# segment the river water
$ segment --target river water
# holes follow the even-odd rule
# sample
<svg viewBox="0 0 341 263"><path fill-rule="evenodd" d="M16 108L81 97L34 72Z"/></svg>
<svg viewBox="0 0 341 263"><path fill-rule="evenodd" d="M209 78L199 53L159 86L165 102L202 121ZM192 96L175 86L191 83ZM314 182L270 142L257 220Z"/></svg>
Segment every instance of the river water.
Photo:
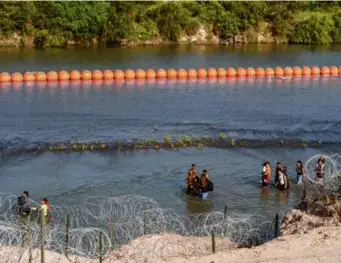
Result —
<svg viewBox="0 0 341 263"><path fill-rule="evenodd" d="M341 139L340 77L309 79L259 79L227 80L154 82L84 83L0 85L0 145L2 149L23 148L43 142L65 142L70 141L93 142L101 141L106 142L140 139L163 139L166 133L174 137L184 135L200 137L206 136L217 137L222 133L233 138L255 139L264 142L262 148L220 149L215 148L148 151L93 153L58 153L26 154L11 156L1 163L0 176L0 192L19 194L25 189L30 191L34 200L46 195L55 205L79 205L89 196L117 196L131 194L141 195L153 198L165 208L170 208L181 214L188 214L218 210L222 211L227 204L229 214L272 214L288 210L301 198L302 190L293 185L289 192L278 192L274 189L263 190L259 187L261 165L264 160L269 160L273 166L278 161L284 162L288 167L290 179L295 180L294 167L298 159L305 160L318 153L336 153ZM12 71L84 68L155 68L251 66L338 64L341 48L336 47L313 50L302 46L251 46L245 47L171 46L94 50L77 49L61 50L32 50L4 49L0 50L1 71ZM187 198L183 192L185 174L192 163L196 163L199 170L208 169L216 188L207 202ZM329 143L328 147L299 149L265 147L268 139L320 140Z"/></svg>

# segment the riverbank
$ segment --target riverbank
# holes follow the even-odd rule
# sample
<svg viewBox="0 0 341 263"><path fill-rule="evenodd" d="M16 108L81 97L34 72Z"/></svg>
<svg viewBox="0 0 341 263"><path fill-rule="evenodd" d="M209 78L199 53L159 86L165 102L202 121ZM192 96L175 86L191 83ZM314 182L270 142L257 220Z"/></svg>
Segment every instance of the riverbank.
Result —
<svg viewBox="0 0 341 263"><path fill-rule="evenodd" d="M117 249L108 253L103 262L128 263L203 263L212 262L216 263L259 262L275 262L279 263L294 262L339 262L341 258L340 199L331 195L321 195L299 202L298 210L293 210L286 215L281 226L281 236L260 246L248 248L240 248L227 237L215 237L215 253L212 255L212 241L210 237L186 237L171 233L167 233L156 235L146 235L133 240ZM3 262L28 262L29 250L16 247L0 247L0 252ZM67 259L66 257L54 252L46 251L46 262L65 262L94 263L98 260L71 256ZM32 250L33 262L40 262L40 250Z"/></svg>
<svg viewBox="0 0 341 263"><path fill-rule="evenodd" d="M217 242L217 253L211 256L211 245L210 238L188 238L179 236L172 234L168 234L157 236L145 236L137 239L124 246L120 250L110 253L104 260L105 263L138 263L142 262L147 263L205 263L209 262L220 263L257 262L271 262L282 263L293 262L297 263L326 262L340 262L341 258L341 231L340 227L334 227L333 226L316 228L305 234L297 234L282 236L272 241L257 247L249 248L237 248L227 240L223 242ZM1 258L0 262L8 263L15 262L28 262L28 251L23 252L20 248L9 248L1 247L0 252ZM46 262L52 262L67 263L71 262L88 263L94 263L99 261L72 256L68 259L62 255L52 252L46 251ZM36 263L40 262L40 250L34 250L32 263ZM20 254L21 260L18 259Z"/></svg>
<svg viewBox="0 0 341 263"><path fill-rule="evenodd" d="M286 2L269 3L265 1L253 2L204 2L192 1L188 2L170 1L148 2L71 2L56 2L24 2L19 5L15 2L5 2L0 7L0 13L4 14L0 20L0 33L9 39L0 39L0 46L26 46L33 45L40 48L55 47L64 47L74 44L80 44L84 46L141 45L152 45L171 42L176 43L291 43L301 44L321 45L341 42L341 34L339 29L341 24L340 14L341 8L338 3L310 2ZM18 34L19 38L12 36Z"/></svg>

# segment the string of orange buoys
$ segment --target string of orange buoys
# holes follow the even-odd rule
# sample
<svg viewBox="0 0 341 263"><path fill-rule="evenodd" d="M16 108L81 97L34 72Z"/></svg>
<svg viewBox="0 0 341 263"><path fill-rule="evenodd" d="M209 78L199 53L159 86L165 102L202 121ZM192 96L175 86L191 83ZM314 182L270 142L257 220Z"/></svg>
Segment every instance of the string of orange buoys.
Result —
<svg viewBox="0 0 341 263"><path fill-rule="evenodd" d="M226 77L231 78L258 78L281 77L316 77L321 76L325 77L332 76L341 76L341 66L324 66L320 67L314 66L310 67L306 66L300 67L294 66L296 67L286 67L264 68L260 67L256 68L251 67L245 68L242 67L236 68L231 67L227 68L210 68L206 69L202 68L196 69L191 68L187 69L182 68L178 69L159 69L155 70L151 69L146 70L142 69L132 70L133 69L121 70L95 70L91 71L87 70L80 71L76 70L68 71L64 70L58 71L52 71L44 72L40 71L36 72L25 72L24 74L17 72L11 74L7 72L0 73L0 82L15 82L50 81L85 80L83 81L96 80L107 80L140 79L151 79L155 78L162 79L184 79L207 78L222 78Z"/></svg>

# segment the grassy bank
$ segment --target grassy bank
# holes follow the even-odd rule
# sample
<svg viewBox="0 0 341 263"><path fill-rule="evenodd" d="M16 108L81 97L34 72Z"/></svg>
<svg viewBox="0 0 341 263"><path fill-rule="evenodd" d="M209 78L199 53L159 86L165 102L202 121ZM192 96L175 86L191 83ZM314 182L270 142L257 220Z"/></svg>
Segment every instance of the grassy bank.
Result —
<svg viewBox="0 0 341 263"><path fill-rule="evenodd" d="M0 46L66 47L70 45L95 46L134 45L170 43L276 43L322 44L337 43L341 42L341 2L224 2L216 1L204 2L200 1L176 2L165 1L161 2L54 2L0 2Z"/></svg>

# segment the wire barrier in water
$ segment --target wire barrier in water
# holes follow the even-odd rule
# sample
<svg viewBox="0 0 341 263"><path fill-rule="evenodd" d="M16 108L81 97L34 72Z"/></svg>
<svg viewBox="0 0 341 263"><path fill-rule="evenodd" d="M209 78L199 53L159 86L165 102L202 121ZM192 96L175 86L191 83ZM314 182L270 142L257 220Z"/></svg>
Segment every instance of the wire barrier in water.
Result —
<svg viewBox="0 0 341 263"><path fill-rule="evenodd" d="M117 249L122 245L141 236L148 235L155 235L165 233L173 233L183 236L192 237L210 237L212 232L218 237L226 237L233 242L242 245L257 245L274 238L274 219L260 216L244 217L229 216L222 212L214 212L183 217L167 209L162 209L158 203L150 198L139 196L122 196L109 198L103 197L95 197L87 198L82 206L66 206L62 207L54 206L51 212L52 221L47 225L44 238L46 250L65 255L65 254L88 258L97 258L99 249L98 244L98 238L100 231L103 235L102 249L104 257L113 249ZM41 236L38 215L31 213L30 219L23 220L16 215L17 197L2 193L0 197L0 246L7 247L29 246L33 250L40 248ZM32 200L30 202L33 207L39 205ZM68 214L69 219L67 227L65 218ZM65 239L67 232L69 237Z"/></svg>
<svg viewBox="0 0 341 263"><path fill-rule="evenodd" d="M91 71L87 70L80 71L76 70L69 71L63 70L58 72L54 71L49 71L46 73L41 71L35 72L27 72L23 73L15 72L11 74L7 72L0 73L0 82L13 82L56 81L81 80L87 81L90 80L101 80L146 79L185 79L208 78L223 78L227 77L232 78L242 78L246 77L251 78L267 78L276 77L280 78L303 77L312 77L321 76L325 77L332 76L341 76L341 66L317 66L307 67L309 66L299 67L295 66L293 67L289 67L261 68L263 67L254 68L250 67L246 68L241 67L237 68L230 67L228 68L210 68L206 69L202 68L196 69L160 69L149 69L145 70L141 69L134 70L130 69L124 70L113 70L107 69L102 71L98 70Z"/></svg>
<svg viewBox="0 0 341 263"><path fill-rule="evenodd" d="M120 251L125 244L142 236L154 236L159 234L172 233L184 237L210 237L213 233L218 239L217 246L225 246L223 241L218 238L224 238L242 246L259 245L274 238L278 233L279 216L267 217L259 215L246 216L227 214L228 210L197 214L186 217L167 209L163 209L155 200L145 197L132 195L115 197L89 197L84 200L84 204L76 206L53 206L51 213L52 220L45 226L44 235L41 234L41 229L39 225L39 215L32 212L30 217L25 218L17 216L17 197L9 194L0 193L0 248L4 262L20 262L13 254L22 256L26 253L31 253L36 257L43 240L47 251L57 253L60 257L73 256L88 258L97 258L100 250L104 258L108 256L114 251ZM340 191L340 178L341 154L330 155L315 155L304 163L309 181L317 190L322 188L335 193ZM178 239L161 239L150 248L143 241L134 251L134 258L138 258L141 262L157 252L160 258L172 254L185 257L192 256L194 252L198 250L198 246L191 244L184 244ZM316 167L316 161L321 157L325 158L325 180L321 182L316 182L314 167ZM31 207L39 207L37 202L30 200ZM169 250L170 246L177 247L177 252ZM102 242L98 242L100 235ZM209 252L205 251L200 252L204 254ZM11 261L14 257L16 261Z"/></svg>

